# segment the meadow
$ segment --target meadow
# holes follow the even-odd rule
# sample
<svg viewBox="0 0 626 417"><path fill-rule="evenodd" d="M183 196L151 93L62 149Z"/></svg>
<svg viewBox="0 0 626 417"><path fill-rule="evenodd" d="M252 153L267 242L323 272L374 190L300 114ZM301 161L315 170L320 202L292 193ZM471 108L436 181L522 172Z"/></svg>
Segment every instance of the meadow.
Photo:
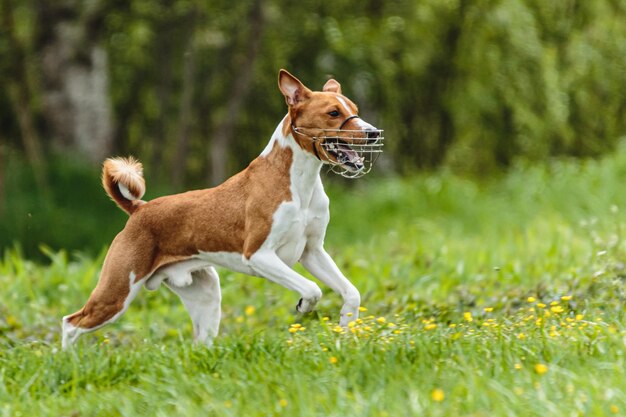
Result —
<svg viewBox="0 0 626 417"><path fill-rule="evenodd" d="M0 267L0 416L322 416L326 417L471 416L603 416L626 415L626 386L625 247L623 234L626 226L626 148L600 160L556 160L530 166L521 163L499 177L474 181L443 171L403 179L367 177L349 187L330 185L332 218L325 246L362 293L361 317L346 329L336 326L341 299L327 288L315 313L303 316L294 314L297 295L264 280L220 270L223 295L221 333L212 349L192 345L191 323L180 301L164 288L155 292L142 291L123 318L115 324L81 338L74 351L60 352L59 318L80 308L95 284L104 251L98 257L42 247L47 262L25 259L18 246L4 251Z"/></svg>

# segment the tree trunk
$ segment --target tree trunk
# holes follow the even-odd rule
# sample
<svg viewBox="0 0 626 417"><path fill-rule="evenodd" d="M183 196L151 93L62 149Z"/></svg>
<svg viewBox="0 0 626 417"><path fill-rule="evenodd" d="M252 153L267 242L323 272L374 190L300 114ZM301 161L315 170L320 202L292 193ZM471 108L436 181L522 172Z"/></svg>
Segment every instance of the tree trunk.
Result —
<svg viewBox="0 0 626 417"><path fill-rule="evenodd" d="M108 56L106 50L101 45L100 27L104 11L104 1L81 2L77 0L44 0L38 3L39 47L41 54L41 62L43 86L43 113L48 125L53 145L60 150L75 150L94 163L99 163L110 153L114 132L114 128L111 102L109 93Z"/></svg>
<svg viewBox="0 0 626 417"><path fill-rule="evenodd" d="M255 0L250 11L248 21L249 33L245 44L249 46L243 57L236 56L233 61L237 70L233 72L234 85L228 99L226 106L226 111L214 131L210 148L209 161L210 165L209 176L209 182L214 185L221 183L226 178L229 144L233 137L236 120L246 97L250 89L254 67L260 49L264 18L261 0Z"/></svg>

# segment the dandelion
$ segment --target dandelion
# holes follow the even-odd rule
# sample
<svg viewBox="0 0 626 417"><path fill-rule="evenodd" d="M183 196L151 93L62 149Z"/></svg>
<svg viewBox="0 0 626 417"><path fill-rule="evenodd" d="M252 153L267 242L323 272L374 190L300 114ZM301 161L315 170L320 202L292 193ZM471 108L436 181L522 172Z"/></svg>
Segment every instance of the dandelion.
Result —
<svg viewBox="0 0 626 417"><path fill-rule="evenodd" d="M472 322L473 320L472 313L470 312L464 312L463 315L464 319L468 322Z"/></svg>
<svg viewBox="0 0 626 417"><path fill-rule="evenodd" d="M522 340L526 339L526 335L523 333L518 333L516 337L520 340Z"/></svg>
<svg viewBox="0 0 626 417"><path fill-rule="evenodd" d="M534 303L536 300L536 298L531 296L527 298L527 302L530 303Z"/></svg>
<svg viewBox="0 0 626 417"><path fill-rule="evenodd" d="M299 323L293 323L295 324L291 324L292 329L293 328L297 328L296 329L301 327L301 324Z"/></svg>
<svg viewBox="0 0 626 417"><path fill-rule="evenodd" d="M345 314L348 316L346 317L352 317L353 315L353 313L349 312Z"/></svg>
<svg viewBox="0 0 626 417"><path fill-rule="evenodd" d="M548 368L547 365L541 363L537 363L536 365L535 363L534 369L537 374L542 375L548 372Z"/></svg>
<svg viewBox="0 0 626 417"><path fill-rule="evenodd" d="M562 295L561 300L565 301L569 301L573 298L572 297L571 295L566 295L568 296L563 296Z"/></svg>
<svg viewBox="0 0 626 417"><path fill-rule="evenodd" d="M330 320L331 319L327 316L323 316L325 317L322 317L322 321L323 321L325 322Z"/></svg>
<svg viewBox="0 0 626 417"><path fill-rule="evenodd" d="M338 325L336 325L333 329L334 332L338 333L342 333L344 331L343 327L342 327Z"/></svg>
<svg viewBox="0 0 626 417"><path fill-rule="evenodd" d="M431 397L433 401L438 402L442 402L445 398L445 394L443 390L439 388L435 388L431 393Z"/></svg>
<svg viewBox="0 0 626 417"><path fill-rule="evenodd" d="M493 308L491 307L486 307L485 309L484 307L484 312L489 313L493 311Z"/></svg>
<svg viewBox="0 0 626 417"><path fill-rule="evenodd" d="M557 301L552 301L550 304L550 306L555 306L559 304L559 302Z"/></svg>
<svg viewBox="0 0 626 417"><path fill-rule="evenodd" d="M381 316L380 318L379 316L376 320L377 323L382 324L386 323L386 318Z"/></svg>
<svg viewBox="0 0 626 417"><path fill-rule="evenodd" d="M281 399L279 402L279 406L282 408L283 408L287 407L288 403L289 402L285 399Z"/></svg>
<svg viewBox="0 0 626 417"><path fill-rule="evenodd" d="M614 404L613 403L610 407L610 409L611 413L616 414L620 413L619 412L619 408Z"/></svg>
<svg viewBox="0 0 626 417"><path fill-rule="evenodd" d="M515 365L514 363L514 367L516 370L520 370L522 369L522 365L520 363L516 363Z"/></svg>
<svg viewBox="0 0 626 417"><path fill-rule="evenodd" d="M554 313L557 314L564 312L564 308L562 306L558 305L554 306L552 306L550 310Z"/></svg>
<svg viewBox="0 0 626 417"><path fill-rule="evenodd" d="M352 328L356 326L357 323L354 321L352 321L348 323L348 327Z"/></svg>
<svg viewBox="0 0 626 417"><path fill-rule="evenodd" d="M430 323L428 324L423 328L426 330L432 330L436 328L437 326L438 325L434 323Z"/></svg>
<svg viewBox="0 0 626 417"><path fill-rule="evenodd" d="M338 359L334 356L333 356L329 358L329 362L332 364L336 364L338 361Z"/></svg>
<svg viewBox="0 0 626 417"><path fill-rule="evenodd" d="M537 303L537 307L540 308L545 308L546 306L546 304L542 303Z"/></svg>
<svg viewBox="0 0 626 417"><path fill-rule="evenodd" d="M575 320L578 321L579 321L583 320L584 316L583 314L578 314L575 316Z"/></svg>
<svg viewBox="0 0 626 417"><path fill-rule="evenodd" d="M256 309L254 306L250 305L245 308L244 312L246 316L250 316L254 314L256 310Z"/></svg>
<svg viewBox="0 0 626 417"><path fill-rule="evenodd" d="M368 309L366 307L362 306L360 306L358 310L361 312L366 312Z"/></svg>

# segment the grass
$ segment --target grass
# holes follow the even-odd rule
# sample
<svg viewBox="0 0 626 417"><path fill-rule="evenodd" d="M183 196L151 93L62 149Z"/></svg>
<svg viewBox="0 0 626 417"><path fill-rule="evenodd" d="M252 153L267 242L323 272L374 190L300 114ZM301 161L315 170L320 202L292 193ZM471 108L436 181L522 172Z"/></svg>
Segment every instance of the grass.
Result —
<svg viewBox="0 0 626 417"><path fill-rule="evenodd" d="M59 317L81 307L95 283L102 258L42 248L48 260L47 264L26 259L17 248L5 251L0 267L0 415L127 416L145 415L226 416L612 416L626 413L626 332L624 272L625 246L622 235L626 220L626 195L621 184L626 172L626 149L599 161L554 161L541 166L518 166L502 177L478 183L444 172L405 179L367 178L348 189L335 185L330 187L333 214L326 245L336 261L362 292L364 310L359 321L346 330L335 326L341 299L327 290L314 315L293 315L297 295L263 280L221 270L223 297L222 333L211 350L191 345L191 324L179 300L165 289L141 293L121 321L82 338L73 352L59 352Z"/></svg>

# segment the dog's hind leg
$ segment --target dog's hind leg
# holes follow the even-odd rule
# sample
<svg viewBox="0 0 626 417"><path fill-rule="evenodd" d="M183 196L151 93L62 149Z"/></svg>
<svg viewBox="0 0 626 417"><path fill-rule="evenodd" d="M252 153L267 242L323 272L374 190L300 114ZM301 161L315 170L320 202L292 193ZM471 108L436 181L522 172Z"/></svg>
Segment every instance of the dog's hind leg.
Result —
<svg viewBox="0 0 626 417"><path fill-rule="evenodd" d="M143 244L132 245L127 243L122 232L113 242L105 260L99 280L86 303L80 310L62 318L62 345L64 350L75 342L81 334L88 333L117 320L127 309L146 279L149 266L149 257L139 255L150 253L150 246Z"/></svg>
<svg viewBox="0 0 626 417"><path fill-rule="evenodd" d="M73 314L63 317L62 322L62 348L65 349L72 345L78 338L82 334L91 332L107 324L114 322L125 312L132 301L143 284L143 280L136 281L135 272L130 272L128 276L115 279L116 285L112 284L113 279L106 276L102 276L98 284L90 296L83 308Z"/></svg>
<svg viewBox="0 0 626 417"><path fill-rule="evenodd" d="M182 286L178 286L173 283L187 281L180 279L168 279L165 283L172 291L178 295L188 311L192 320L194 332L194 339L196 343L203 343L210 347L218 333L221 315L221 294L219 277L216 271L213 267L209 267L191 272L192 280L190 285Z"/></svg>

